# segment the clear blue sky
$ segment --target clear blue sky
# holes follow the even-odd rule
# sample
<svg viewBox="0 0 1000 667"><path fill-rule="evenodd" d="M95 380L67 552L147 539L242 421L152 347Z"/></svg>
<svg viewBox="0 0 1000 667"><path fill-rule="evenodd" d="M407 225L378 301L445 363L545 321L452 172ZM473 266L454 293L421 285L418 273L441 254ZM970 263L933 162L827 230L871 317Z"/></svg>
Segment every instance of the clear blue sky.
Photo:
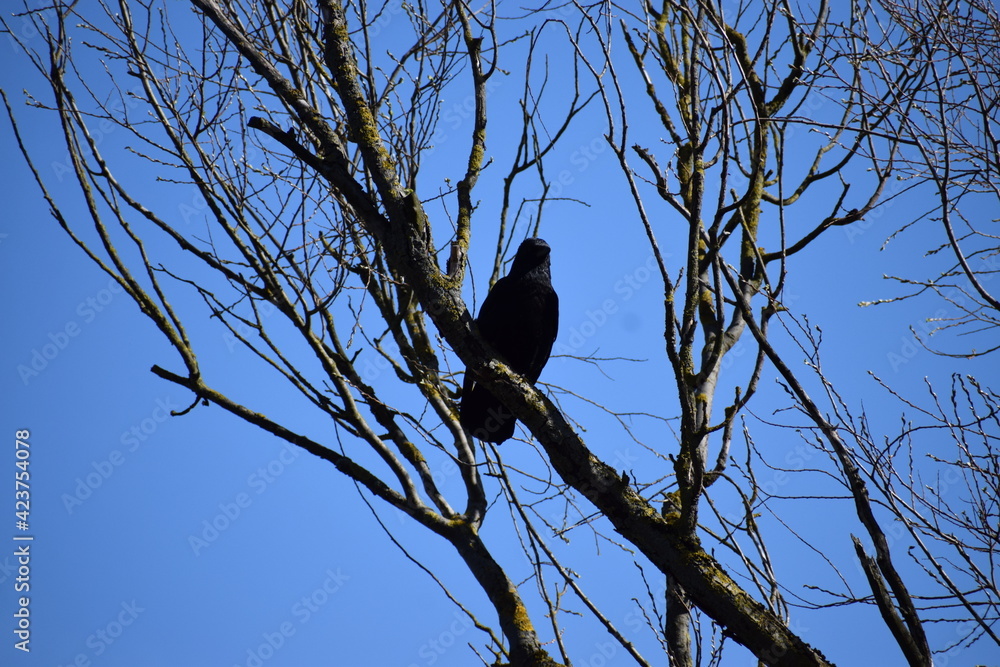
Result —
<svg viewBox="0 0 1000 667"><path fill-rule="evenodd" d="M2 184L6 209L0 228L0 267L5 315L0 360L6 452L0 460L5 518L0 547L0 664L31 666L416 666L477 664L467 642L479 648L486 642L428 578L389 541L349 481L324 463L212 408L199 408L179 419L166 414L188 406L192 396L148 372L154 363L179 372L181 363L147 319L70 241L55 223L19 158L6 120L0 138L7 163ZM562 304L557 352L648 360L608 362L605 374L579 361L556 357L541 378L622 410L670 413L668 367L662 353L662 285L648 273L648 256L621 178L599 135L604 130L590 114L566 139L547 165L549 175L566 172L564 195L589 200L590 208L567 202L550 206L542 234L552 247L553 277ZM893 429L900 410L865 374L869 369L902 390L919 392L924 375L942 383L953 372L975 372L987 385L997 377L989 362L949 361L912 348L909 331L944 306L931 300L861 310L856 303L896 294L883 273L927 273L916 263L938 233L932 226L879 250L898 218L885 214L857 233L835 229L792 266L794 310L823 328L827 371L852 405L865 407L878 428ZM850 609L795 614L792 627L839 665L903 664L875 610ZM636 568L617 549L580 532L569 547L554 544L583 575L580 583L614 621L631 630L640 625L631 597L646 598ZM206 359L241 390L251 406L276 415L297 410L293 398L268 375L241 370L241 354L221 331L211 328L190 291L178 290L171 299L196 320L191 327ZM14 433L30 429L31 513L31 654L14 650L11 616L17 607L13 503ZM55 176L65 153L50 115L23 109L20 90L26 87L46 100L45 89L4 38L2 83L41 162ZM452 589L494 625L487 603L448 545L378 504L380 517L412 554L429 562ZM847 535L862 531L846 506L785 506L802 533L822 542L856 590L865 591ZM501 114L490 120L490 152L497 160L476 191L483 203L475 231L473 274L481 300L489 270L486 259L494 241L499 180L510 157ZM600 457L638 471L645 455L609 418L568 397L563 404L587 429L583 437ZM566 616L567 640L578 666L634 664L589 620ZM497 505L487 521L485 536L517 581L529 575L503 507ZM818 565L792 538L778 536L771 553L796 595ZM763 419L785 404L768 368L753 408ZM544 463L522 444L509 444L510 463L544 476ZM491 93L491 104L511 109L522 89L514 77ZM84 216L69 178L52 186L77 221ZM672 438L667 428L646 421L637 427L645 438L669 448ZM997 655L971 648L948 664L998 663ZM791 432L779 432L781 440L766 443L779 461L797 447ZM551 639L531 582L526 583L537 628ZM648 634L636 633L639 646L656 664L662 660ZM675 220L660 223L664 244L684 237ZM748 654L733 646L726 665L750 664ZM450 149L466 146L461 116ZM143 194L164 204L149 178Z"/></svg>

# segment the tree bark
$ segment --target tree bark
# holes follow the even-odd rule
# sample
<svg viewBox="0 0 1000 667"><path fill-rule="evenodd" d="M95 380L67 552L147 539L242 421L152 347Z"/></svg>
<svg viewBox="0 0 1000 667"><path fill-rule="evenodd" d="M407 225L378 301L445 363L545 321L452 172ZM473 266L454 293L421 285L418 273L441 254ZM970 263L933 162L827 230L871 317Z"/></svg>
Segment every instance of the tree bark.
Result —
<svg viewBox="0 0 1000 667"><path fill-rule="evenodd" d="M329 167L320 172L356 211L366 228L382 246L393 274L403 279L459 358L522 420L543 446L561 478L590 500L626 539L636 546L656 567L682 581L691 599L737 641L752 651L763 662L780 667L829 664L823 656L790 631L783 621L741 589L687 531L677 529L675 516L665 519L642 498L621 482L618 472L594 457L549 399L497 361L472 330L472 318L461 297L461 277L442 274L432 247L428 245L427 220L418 198L400 185L393 159L382 142L357 81L357 71L343 9L336 0L321 1L325 25L326 57L368 173L375 186L380 208L359 183L350 177L342 144L325 121L267 63L212 2L194 1L230 38L275 91L294 107L322 144L323 160ZM530 654L535 644L524 639L527 617L510 617L520 608L499 596L499 612L519 657ZM475 543L461 547L478 563L479 548ZM479 575L494 580L489 568L484 565Z"/></svg>

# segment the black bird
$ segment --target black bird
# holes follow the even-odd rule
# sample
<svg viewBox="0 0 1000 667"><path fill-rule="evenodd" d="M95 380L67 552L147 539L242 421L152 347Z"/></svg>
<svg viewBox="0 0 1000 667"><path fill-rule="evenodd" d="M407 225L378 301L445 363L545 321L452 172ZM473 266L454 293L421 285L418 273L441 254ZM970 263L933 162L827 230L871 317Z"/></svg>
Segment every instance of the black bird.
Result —
<svg viewBox="0 0 1000 667"><path fill-rule="evenodd" d="M550 355L558 330L558 298L551 284L550 267L550 246L540 238L527 238L519 247L508 275L498 280L491 289L483 303L476 321L481 335L513 370L533 383L537 380ZM488 442L501 443L513 436L517 418L468 370L465 375L460 412L461 423L474 436Z"/></svg>

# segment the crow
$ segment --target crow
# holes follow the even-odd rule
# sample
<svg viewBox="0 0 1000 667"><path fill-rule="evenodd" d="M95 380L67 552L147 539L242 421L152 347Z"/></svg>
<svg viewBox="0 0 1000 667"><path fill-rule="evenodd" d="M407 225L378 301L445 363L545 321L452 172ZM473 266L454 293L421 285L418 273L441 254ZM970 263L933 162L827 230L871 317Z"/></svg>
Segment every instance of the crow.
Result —
<svg viewBox="0 0 1000 667"><path fill-rule="evenodd" d="M538 238L527 238L519 247L509 273L494 284L483 303L476 321L480 334L493 348L510 368L533 383L537 380L550 355L558 330L558 298L551 284L549 244ZM465 375L460 410L460 422L472 435L482 440L499 444L513 436L517 419L467 368Z"/></svg>

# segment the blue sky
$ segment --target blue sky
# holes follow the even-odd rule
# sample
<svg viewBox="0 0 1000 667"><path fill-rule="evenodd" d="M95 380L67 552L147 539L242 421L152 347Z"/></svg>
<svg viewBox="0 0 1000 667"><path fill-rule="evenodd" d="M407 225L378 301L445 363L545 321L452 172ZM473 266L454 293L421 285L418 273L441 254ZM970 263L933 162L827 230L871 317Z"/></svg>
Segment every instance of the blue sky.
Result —
<svg viewBox="0 0 1000 667"><path fill-rule="evenodd" d="M25 666L312 665L470 666L487 639L387 537L351 483L328 465L212 408L198 408L181 418L166 415L189 406L192 396L148 372L153 363L178 372L181 362L138 308L76 248L54 222L17 153L7 122L0 136L8 164L2 184L7 208L0 232L0 282L6 314L1 352L4 433L30 430L32 651L18 652L5 623L0 663ZM602 146L597 115L585 114L546 166L550 174L565 173L563 195L588 200L590 207L563 201L549 207L541 235L552 245L553 279L561 300L561 331L555 352L644 360L607 362L602 370L568 357L555 357L541 378L622 411L671 414L669 368L662 354L662 285L649 273L648 252L611 154ZM792 309L823 329L827 373L854 406L865 406L876 427L892 433L900 407L866 375L870 370L901 390L921 396L923 377L944 383L952 372L975 373L985 384L996 379L990 362L945 359L913 347L910 331L948 306L930 299L862 310L856 303L897 294L883 273L932 274L920 256L939 241L935 227L923 226L882 249L885 238L920 206L902 202L853 230L832 229L810 252L790 261ZM255 409L301 421L302 428L332 438L327 426L300 414L294 395L263 371L251 371L231 338L211 326L196 295L177 287L170 300L186 315L205 364ZM660 659L631 598L646 599L637 569L620 550L581 529L570 544L552 543L582 573L581 584L613 621L632 631L647 658ZM854 608L794 614L791 627L838 664L903 664L875 610ZM20 89L45 94L5 38L1 83L41 164L74 220L84 220L70 180L57 180L65 154L50 115L23 108ZM494 626L485 598L447 544L377 503L379 517L413 556L431 564L449 588ZM802 535L822 543L857 590L864 590L848 535L862 532L846 504L777 504ZM510 156L502 113L491 119L489 153L497 160L476 191L482 200L471 261L480 301L485 290L495 232L498 184ZM563 407L586 428L583 438L603 460L658 477L650 466L668 466L626 439L614 419L564 395ZM632 664L589 617L566 616L567 642L578 666ZM530 576L501 502L492 509L483 534L516 581ZM774 562L798 595L817 562L768 518L774 529ZM6 619L16 608L13 516L0 553L0 611ZM748 419L785 419L772 411L787 405L768 367ZM179 208L186 203L141 171L127 175L151 202ZM503 450L507 463L544 477L546 467L535 450L513 442ZM673 439L665 424L637 419L635 427L643 438L667 448ZM778 461L794 456L798 445L790 432L780 431L768 447ZM492 91L491 104L512 110L521 89L515 80ZM997 663L996 651L974 646L949 664ZM683 240L683 230L665 217L659 229L666 251ZM744 383L753 348L736 357L729 385ZM550 640L542 607L531 592L535 626ZM453 147L462 149L466 119L457 114ZM441 464L444 489L460 487L455 471ZM725 664L747 664L749 654L733 646ZM10 446L0 466L13 479L15 456ZM646 568L654 587L663 583Z"/></svg>

